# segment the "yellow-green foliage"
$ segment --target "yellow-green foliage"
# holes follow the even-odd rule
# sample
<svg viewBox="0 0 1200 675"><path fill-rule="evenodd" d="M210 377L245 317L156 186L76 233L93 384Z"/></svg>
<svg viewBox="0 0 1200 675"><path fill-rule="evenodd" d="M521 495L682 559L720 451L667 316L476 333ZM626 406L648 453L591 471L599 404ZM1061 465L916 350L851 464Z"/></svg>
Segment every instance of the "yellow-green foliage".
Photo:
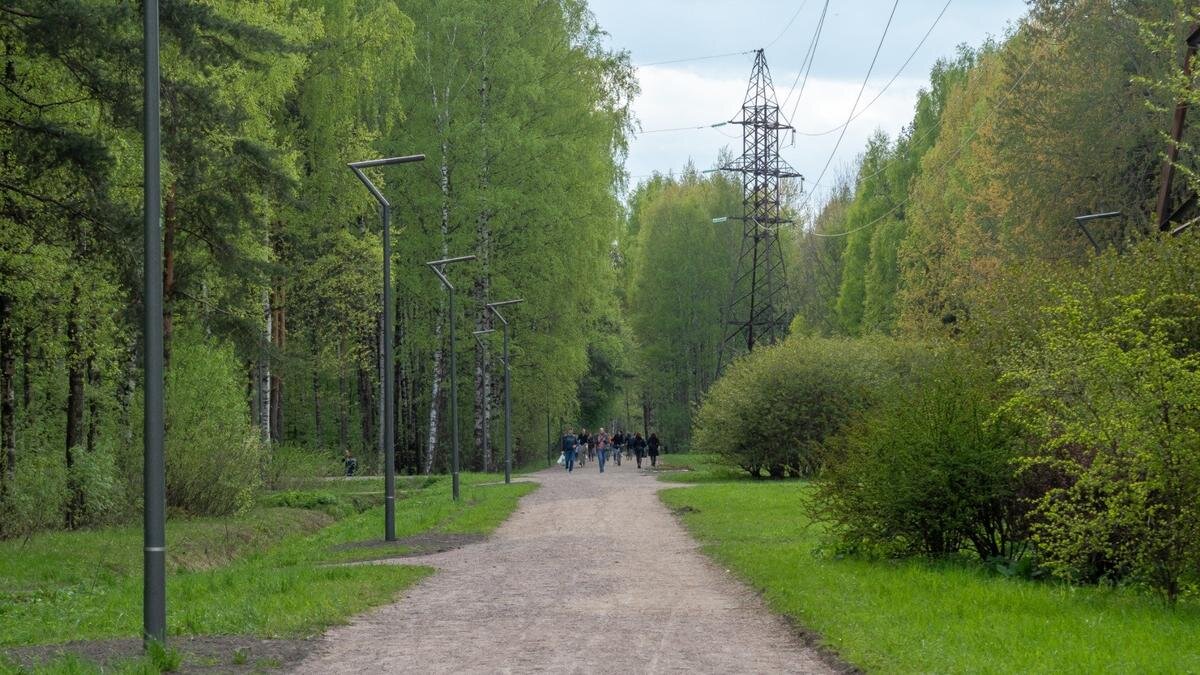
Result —
<svg viewBox="0 0 1200 675"><path fill-rule="evenodd" d="M1149 584L1171 600L1200 581L1200 355L1175 339L1184 325L1165 308L1188 310L1188 322L1200 308L1200 296L1187 293L1155 299L1142 292L1124 296L1101 296L1082 284L1065 290L1062 302L1051 310L1052 318L1037 340L1015 356L1007 379L1016 389L1008 406L1014 418L1022 421L1034 441L1024 469L1053 477L1048 490L1038 499L1034 535L1049 568L1064 578L1088 580L1133 578Z"/></svg>

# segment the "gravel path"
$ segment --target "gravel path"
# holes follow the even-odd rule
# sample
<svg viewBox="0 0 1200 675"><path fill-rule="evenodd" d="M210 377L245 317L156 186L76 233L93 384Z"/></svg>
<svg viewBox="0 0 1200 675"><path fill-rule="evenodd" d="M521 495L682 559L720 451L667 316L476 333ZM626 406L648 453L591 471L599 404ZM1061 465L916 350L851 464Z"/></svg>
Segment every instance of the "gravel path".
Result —
<svg viewBox="0 0 1200 675"><path fill-rule="evenodd" d="M600 475L594 463L569 475L557 467L534 475L543 487L523 499L517 511L487 541L452 551L400 561L434 566L440 571L409 590L401 601L373 611L325 634L296 672L318 674L400 672L443 673L545 672L564 673L718 673L833 672L816 651L804 646L793 629L763 606L757 596L708 560L655 494L665 486L627 462Z"/></svg>

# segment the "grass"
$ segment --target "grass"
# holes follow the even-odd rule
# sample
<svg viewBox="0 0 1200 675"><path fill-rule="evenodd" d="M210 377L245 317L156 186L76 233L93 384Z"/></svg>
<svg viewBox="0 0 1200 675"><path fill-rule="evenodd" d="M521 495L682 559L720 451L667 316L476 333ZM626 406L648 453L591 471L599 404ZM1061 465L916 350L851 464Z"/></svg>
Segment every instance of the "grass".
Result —
<svg viewBox="0 0 1200 675"><path fill-rule="evenodd" d="M822 529L805 518L801 503L812 495L810 486L801 482L765 482L743 481L663 491L662 499L677 511L710 555L762 593L770 607L822 635L825 643L850 662L869 671L924 673L1147 673L1200 672L1200 606L1191 603L1169 608L1153 597L1131 591L1074 587L1004 578L975 565L961 563L899 562L836 559L820 554Z"/></svg>
<svg viewBox="0 0 1200 675"><path fill-rule="evenodd" d="M663 472L658 478L665 482L690 483L725 482L750 479L749 473L723 463L717 455L703 454L681 454L666 454L658 456L657 469ZM642 466L646 466L645 459Z"/></svg>
<svg viewBox="0 0 1200 675"><path fill-rule="evenodd" d="M249 634L264 637L301 637L315 634L357 613L388 600L433 570L410 566L333 566L328 563L396 554L394 548L345 549L346 545L382 539L383 507L375 506L336 521L325 511L289 508L260 508L241 518L168 522L168 550L172 560L168 577L168 635ZM117 528L85 532L40 534L26 541L0 542L0 646L55 643L70 640L136 636L141 628L141 533L139 528ZM398 537L428 532L487 534L516 508L519 498L536 487L532 484L478 485L497 481L495 474L462 474L462 500L451 502L449 478L399 480L396 519ZM335 495L382 491L382 479L322 482L319 488Z"/></svg>

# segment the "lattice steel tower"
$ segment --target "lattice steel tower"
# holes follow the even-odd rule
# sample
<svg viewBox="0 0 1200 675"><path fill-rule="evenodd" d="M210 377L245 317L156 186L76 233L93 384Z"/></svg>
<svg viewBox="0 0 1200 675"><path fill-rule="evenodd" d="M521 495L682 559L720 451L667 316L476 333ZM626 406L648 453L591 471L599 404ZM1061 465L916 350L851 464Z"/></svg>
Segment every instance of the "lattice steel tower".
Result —
<svg viewBox="0 0 1200 675"><path fill-rule="evenodd" d="M741 173L743 190L743 237L738 261L723 314L725 329L718 358L718 371L744 349L751 352L757 343L765 341L769 344L787 335L787 318L782 304L787 290L786 271L779 236L780 229L793 221L784 217L781 200L782 179L803 177L779 157L779 131L794 129L782 119L764 52L761 48L756 55L740 118L730 122L743 126L743 155L719 169Z"/></svg>

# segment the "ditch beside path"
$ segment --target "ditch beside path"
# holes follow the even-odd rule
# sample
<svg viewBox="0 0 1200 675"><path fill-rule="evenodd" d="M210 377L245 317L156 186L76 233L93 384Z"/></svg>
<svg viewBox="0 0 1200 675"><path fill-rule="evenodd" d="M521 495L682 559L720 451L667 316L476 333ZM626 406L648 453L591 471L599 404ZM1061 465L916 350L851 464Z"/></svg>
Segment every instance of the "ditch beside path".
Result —
<svg viewBox="0 0 1200 675"><path fill-rule="evenodd" d="M552 672L557 673L721 673L834 672L814 649L807 648L784 620L770 613L756 595L702 555L697 545L658 498L657 491L669 487L627 462L600 475L594 462L570 475L557 466L532 476L543 487L524 498L515 513L487 541L438 554L394 562L435 566L440 571L409 590L400 601L367 613L321 637L312 655L299 665L296 672L313 674L409 672L434 673Z"/></svg>

